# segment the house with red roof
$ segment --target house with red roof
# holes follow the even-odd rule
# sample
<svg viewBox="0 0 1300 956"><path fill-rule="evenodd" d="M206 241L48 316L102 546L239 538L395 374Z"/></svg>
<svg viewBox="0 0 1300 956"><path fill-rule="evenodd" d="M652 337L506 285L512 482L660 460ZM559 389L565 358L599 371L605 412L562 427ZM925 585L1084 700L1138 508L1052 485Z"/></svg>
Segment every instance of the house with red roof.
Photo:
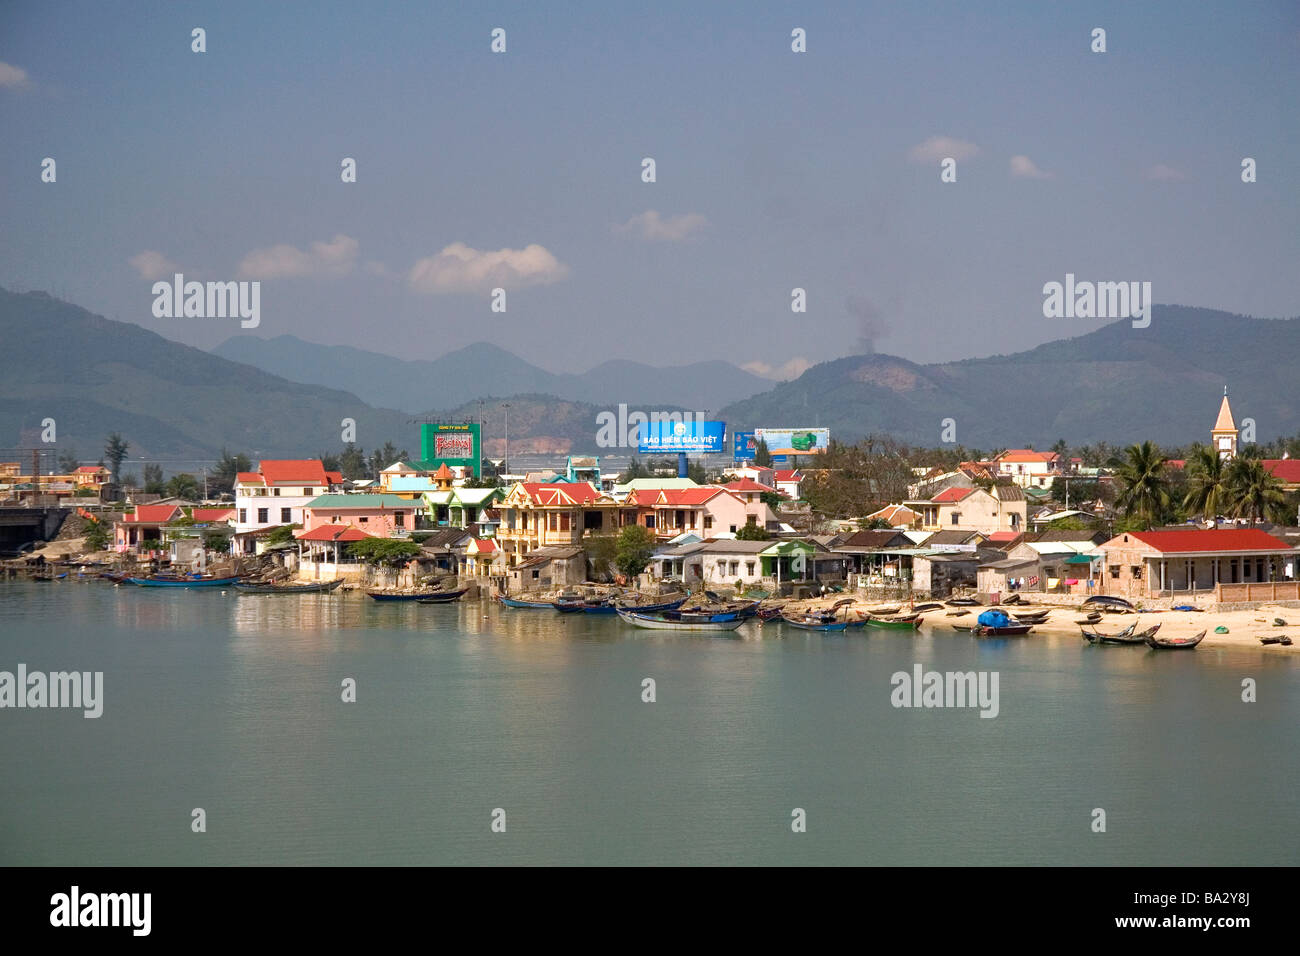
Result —
<svg viewBox="0 0 1300 956"><path fill-rule="evenodd" d="M160 547L154 550L160 551L163 535L163 527L183 515L181 508L175 505L146 505L136 505L133 511L122 516L114 521L114 550L119 552L132 551L140 553L140 546L146 541L157 541Z"/></svg>
<svg viewBox="0 0 1300 956"><path fill-rule="evenodd" d="M303 509L310 501L340 487L343 477L337 472L326 472L320 460L262 460L256 472L241 472L235 477L235 533L231 548L237 553L254 553L269 530L283 525L304 523Z"/></svg>
<svg viewBox="0 0 1300 956"><path fill-rule="evenodd" d="M485 578L504 574L506 565L503 553L494 540L489 538L475 538L470 541L465 551L464 572L467 576Z"/></svg>
<svg viewBox="0 0 1300 956"><path fill-rule="evenodd" d="M579 546L586 534L616 534L626 524L635 523L636 508L623 506L588 482L516 482L496 506L499 516L495 538L510 565L517 564L538 548Z"/></svg>
<svg viewBox="0 0 1300 956"><path fill-rule="evenodd" d="M1126 532L1115 536L1098 547L1103 557L1100 593L1134 599L1213 591L1219 586L1295 581L1297 550L1288 543L1257 528L1189 529Z"/></svg>
<svg viewBox="0 0 1300 956"><path fill-rule="evenodd" d="M776 490L776 471L769 467L750 464L740 466L729 469L729 473L740 479L748 479L763 485L769 490Z"/></svg>
<svg viewBox="0 0 1300 956"><path fill-rule="evenodd" d="M886 522L890 528L911 528L918 525L921 518L920 513L902 504L891 504L877 511L865 516L866 521L880 520Z"/></svg>
<svg viewBox="0 0 1300 956"><path fill-rule="evenodd" d="M637 490L630 494L623 504L635 507L636 522L652 531L657 539L666 540L691 532L705 539L721 533L733 534L752 521L765 529L771 513L769 507L759 499L749 505L736 493L726 488L709 486L680 489Z"/></svg>
<svg viewBox="0 0 1300 956"><path fill-rule="evenodd" d="M1054 452L1039 452L1032 449L1010 449L994 457L991 463L995 470L997 477L1008 478L1018 486L1044 488L1049 487L1053 479L1062 473L1061 456Z"/></svg>
<svg viewBox="0 0 1300 956"><path fill-rule="evenodd" d="M918 530L937 531L943 530L974 531L986 536L999 532L1023 533L1027 529L1028 506L1024 492L1018 485L1009 484L994 484L991 488L954 486L948 487L928 499L905 501L904 505L919 515L918 523L913 523Z"/></svg>
<svg viewBox="0 0 1300 956"><path fill-rule="evenodd" d="M1284 491L1289 492L1300 490L1300 459L1282 458L1284 459L1263 459L1263 466L1269 473L1282 482Z"/></svg>
<svg viewBox="0 0 1300 956"><path fill-rule="evenodd" d="M801 496L801 488L803 477L801 470L776 470L774 474L775 489L780 493L794 500L798 500Z"/></svg>

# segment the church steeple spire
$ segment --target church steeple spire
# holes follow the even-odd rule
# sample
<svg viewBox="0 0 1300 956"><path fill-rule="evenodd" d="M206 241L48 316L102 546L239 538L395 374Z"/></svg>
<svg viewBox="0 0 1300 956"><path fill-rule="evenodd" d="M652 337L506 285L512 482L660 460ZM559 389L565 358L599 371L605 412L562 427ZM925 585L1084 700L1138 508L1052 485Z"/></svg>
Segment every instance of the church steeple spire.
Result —
<svg viewBox="0 0 1300 956"><path fill-rule="evenodd" d="M1216 422L1212 430L1212 443L1221 458L1226 460L1234 457L1237 449L1238 433L1228 399L1227 386L1225 384L1223 398Z"/></svg>

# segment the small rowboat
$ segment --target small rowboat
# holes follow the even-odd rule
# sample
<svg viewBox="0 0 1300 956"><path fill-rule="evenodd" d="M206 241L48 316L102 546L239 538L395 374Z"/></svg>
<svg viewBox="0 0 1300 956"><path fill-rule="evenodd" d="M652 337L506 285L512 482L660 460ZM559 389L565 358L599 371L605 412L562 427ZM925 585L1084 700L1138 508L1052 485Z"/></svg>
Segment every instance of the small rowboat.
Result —
<svg viewBox="0 0 1300 956"><path fill-rule="evenodd" d="M1033 625L1027 624L1016 624L994 627L976 624L972 629L972 633L978 637L1018 636L1026 634L1033 630Z"/></svg>
<svg viewBox="0 0 1300 956"><path fill-rule="evenodd" d="M1082 637L1091 644L1101 644L1105 643L1116 644L1141 643L1146 637L1133 638L1136 627L1136 622L1117 634L1104 634L1080 625ZM1156 625L1157 630L1160 625Z"/></svg>
<svg viewBox="0 0 1300 956"><path fill-rule="evenodd" d="M423 604L444 604L451 603L460 599L468 590L468 588L458 589L459 590L437 592L420 598L418 603Z"/></svg>
<svg viewBox="0 0 1300 956"><path fill-rule="evenodd" d="M1046 610L1041 611L1020 613L1013 614L1014 619L1020 623L1036 624L1040 624L1044 622L1050 612Z"/></svg>
<svg viewBox="0 0 1300 956"><path fill-rule="evenodd" d="M913 630L919 629L923 618L918 614L912 614L893 617L878 617L870 614L865 621L866 626L880 629Z"/></svg>
<svg viewBox="0 0 1300 956"><path fill-rule="evenodd" d="M550 601L530 601L516 598L512 598L498 594L494 596L494 600L504 607L519 609L540 609L553 610L553 603Z"/></svg>
<svg viewBox="0 0 1300 956"><path fill-rule="evenodd" d="M1273 634L1259 637L1261 645L1272 645L1291 646L1293 642L1292 638L1286 635Z"/></svg>
<svg viewBox="0 0 1300 956"><path fill-rule="evenodd" d="M734 630L744 623L745 618L737 616L694 614L672 611L639 612L617 608L616 614L625 622L642 628L687 631L729 631Z"/></svg>
<svg viewBox="0 0 1300 956"><path fill-rule="evenodd" d="M432 598L436 598L441 595L453 593L458 597L465 591L451 592L431 589L407 591L375 589L365 591L368 596L377 601L387 602L402 601L419 601Z"/></svg>
<svg viewBox="0 0 1300 956"><path fill-rule="evenodd" d="M639 605L627 604L615 601L614 605L616 610L626 610L641 613L675 610L679 609L690 598L689 594L672 601Z"/></svg>
<svg viewBox="0 0 1300 956"><path fill-rule="evenodd" d="M149 577L143 578L131 577L127 579L130 583L143 587L180 587L184 588L205 587L224 587L233 585L240 579L236 576L221 578L186 577Z"/></svg>
<svg viewBox="0 0 1300 956"><path fill-rule="evenodd" d="M1154 635L1146 638L1146 642L1152 649L1193 649L1202 641L1207 632L1204 630L1192 637L1180 638L1167 637L1163 638Z"/></svg>
<svg viewBox="0 0 1300 956"><path fill-rule="evenodd" d="M799 629L827 632L845 631L851 622L844 620L837 620L824 614L815 613L792 617L781 615L782 622Z"/></svg>
<svg viewBox="0 0 1300 956"><path fill-rule="evenodd" d="M326 593L334 591L344 583L344 579L340 578L329 581L296 583L279 585L236 582L234 586L238 592L246 594L287 594Z"/></svg>

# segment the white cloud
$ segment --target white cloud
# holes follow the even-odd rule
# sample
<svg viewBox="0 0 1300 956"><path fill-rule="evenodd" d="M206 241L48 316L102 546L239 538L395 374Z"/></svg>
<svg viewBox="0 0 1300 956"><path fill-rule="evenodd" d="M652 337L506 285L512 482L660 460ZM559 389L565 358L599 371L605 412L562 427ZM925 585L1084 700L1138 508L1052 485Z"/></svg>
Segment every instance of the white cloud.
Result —
<svg viewBox="0 0 1300 956"><path fill-rule="evenodd" d="M27 72L21 68L4 62L0 62L0 87L9 88L22 88L30 84Z"/></svg>
<svg viewBox="0 0 1300 956"><path fill-rule="evenodd" d="M531 244L520 250L505 248L494 251L476 250L459 241L447 246L437 255L418 260L408 273L408 284L416 291L432 294L463 293L486 291L494 287L514 289L532 285L549 284L565 278L570 269L540 244Z"/></svg>
<svg viewBox="0 0 1300 956"><path fill-rule="evenodd" d="M968 159L978 154L980 150L976 144L941 135L936 135L913 147L908 154L913 161L927 163L938 162L946 158L961 160Z"/></svg>
<svg viewBox="0 0 1300 956"><path fill-rule="evenodd" d="M1184 172L1176 168L1163 164L1157 164L1147 169L1147 178L1156 181L1185 181L1188 177Z"/></svg>
<svg viewBox="0 0 1300 956"><path fill-rule="evenodd" d="M170 278L178 272L183 273L184 269L159 252L150 250L146 250L130 258L127 262L137 270L143 279L151 281L164 278Z"/></svg>
<svg viewBox="0 0 1300 956"><path fill-rule="evenodd" d="M282 244L250 251L242 260L237 270L239 278L264 280L316 276L340 276L350 273L355 266L359 248L358 241L342 234L336 234L330 241L314 241L307 252L290 245Z"/></svg>
<svg viewBox="0 0 1300 956"><path fill-rule="evenodd" d="M741 368L758 376L779 381L786 381L796 379L815 363L803 357L794 357L779 366L774 367L767 363L758 360L743 364Z"/></svg>
<svg viewBox="0 0 1300 956"><path fill-rule="evenodd" d="M635 235L648 240L681 241L707 225L707 219L700 213L689 213L674 215L663 219L657 211L652 209L633 217L623 224L615 227L615 232Z"/></svg>
<svg viewBox="0 0 1300 956"><path fill-rule="evenodd" d="M1029 157L1022 155L1017 155L1010 158L1010 170L1013 176L1024 178L1045 179L1052 178L1052 174L1039 169Z"/></svg>

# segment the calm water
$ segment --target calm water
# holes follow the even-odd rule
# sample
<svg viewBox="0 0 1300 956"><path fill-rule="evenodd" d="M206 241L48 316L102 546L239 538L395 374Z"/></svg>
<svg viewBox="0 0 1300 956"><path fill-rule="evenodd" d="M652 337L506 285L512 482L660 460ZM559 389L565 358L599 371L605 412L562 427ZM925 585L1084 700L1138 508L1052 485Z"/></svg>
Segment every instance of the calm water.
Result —
<svg viewBox="0 0 1300 956"><path fill-rule="evenodd" d="M340 596L250 597L213 591L0 582L0 669L104 671L104 715L89 721L78 711L0 710L0 864L489 864L493 863L716 864L1294 864L1299 862L1300 760L1294 736L1300 713L1295 659L1248 650L1155 653L1139 647L1092 648L1074 636L982 641L948 630L827 636L747 624L731 638L637 632L615 619L503 610L479 603L423 607ZM917 662L929 669L998 671L1001 715L980 720L977 710L894 709L889 676ZM1259 703L1240 702L1242 677L1257 679ZM489 832L493 808L506 809L507 833ZM1107 833L1089 832L1094 807L1107 811ZM207 810L207 833L189 830L194 807ZM807 833L791 833L791 810L807 811ZM644 677L657 681L657 703L640 701ZM358 702L342 703L340 683L355 678Z"/></svg>

